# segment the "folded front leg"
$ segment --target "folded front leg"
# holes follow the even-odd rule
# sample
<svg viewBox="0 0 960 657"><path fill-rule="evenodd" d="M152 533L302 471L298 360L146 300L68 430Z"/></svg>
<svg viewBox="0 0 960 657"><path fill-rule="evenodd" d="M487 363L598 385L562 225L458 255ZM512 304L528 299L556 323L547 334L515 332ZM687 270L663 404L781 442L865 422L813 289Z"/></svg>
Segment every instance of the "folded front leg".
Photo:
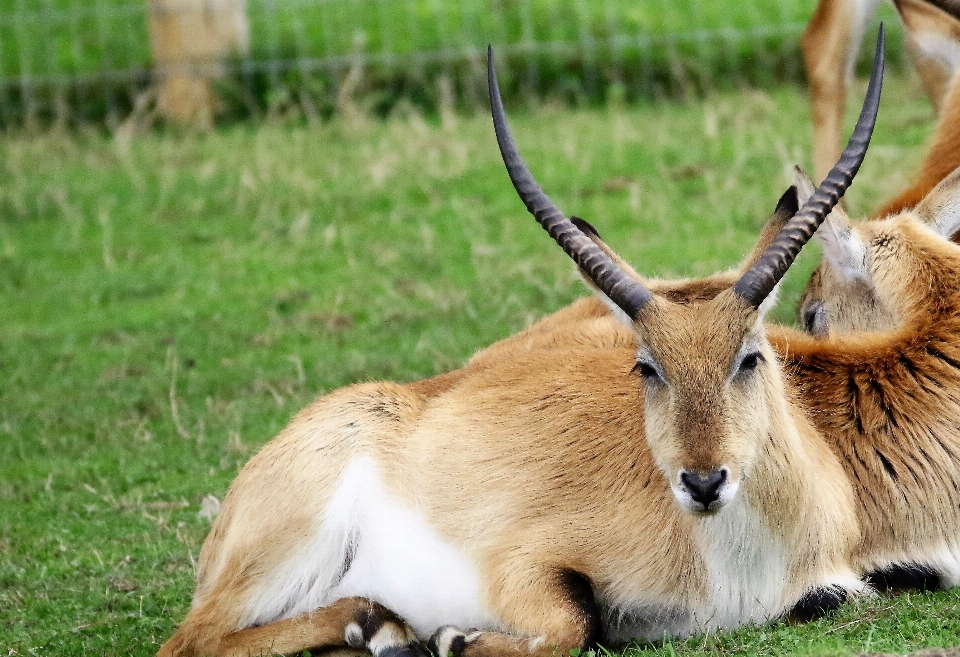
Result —
<svg viewBox="0 0 960 657"><path fill-rule="evenodd" d="M491 605L509 632L496 632L465 630L451 626L444 626L436 631L427 646L435 657L545 657L568 654L570 649L595 647L601 636L601 618L589 578L570 568L536 568L524 573L517 582L517 571L510 569L511 581L500 578L492 595Z"/></svg>

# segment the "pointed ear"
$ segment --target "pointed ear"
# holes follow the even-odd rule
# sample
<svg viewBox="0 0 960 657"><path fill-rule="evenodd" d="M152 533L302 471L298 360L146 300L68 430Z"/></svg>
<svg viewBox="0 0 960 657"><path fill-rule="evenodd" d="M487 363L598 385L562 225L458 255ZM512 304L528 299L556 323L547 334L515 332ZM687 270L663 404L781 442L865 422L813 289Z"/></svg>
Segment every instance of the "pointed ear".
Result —
<svg viewBox="0 0 960 657"><path fill-rule="evenodd" d="M960 168L957 168L938 184L916 207L914 211L923 222L945 237L950 238L960 229Z"/></svg>
<svg viewBox="0 0 960 657"><path fill-rule="evenodd" d="M856 279L867 281L871 280L867 259L868 255L868 248L855 229L845 211L837 205L816 232L814 236L823 248L824 258L835 272L844 277L851 280Z"/></svg>
<svg viewBox="0 0 960 657"><path fill-rule="evenodd" d="M824 257L836 272L850 279L857 278L868 281L870 277L867 267L867 248L853 228L848 215L838 203L833 209L814 236L823 247ZM813 195L815 188L810 177L797 165L794 169L794 183L798 189L798 199L801 206Z"/></svg>
<svg viewBox="0 0 960 657"><path fill-rule="evenodd" d="M795 215L799 208L798 192L796 186L791 186L779 199L773 214L764 227L757 241L749 254L739 265L738 270L741 275L751 267L777 236L789 219Z"/></svg>
<svg viewBox="0 0 960 657"><path fill-rule="evenodd" d="M815 186L810 178L799 166L794 166L793 184L797 189L798 201L800 207L814 194Z"/></svg>
<svg viewBox="0 0 960 657"><path fill-rule="evenodd" d="M638 273L603 241L594 227L588 222L573 215L570 220L581 232L588 237L622 270L627 274L637 280L642 280ZM622 323L627 326L633 326L633 319L603 293L583 270L578 268L578 274L586 286L606 305L611 309L613 315Z"/></svg>

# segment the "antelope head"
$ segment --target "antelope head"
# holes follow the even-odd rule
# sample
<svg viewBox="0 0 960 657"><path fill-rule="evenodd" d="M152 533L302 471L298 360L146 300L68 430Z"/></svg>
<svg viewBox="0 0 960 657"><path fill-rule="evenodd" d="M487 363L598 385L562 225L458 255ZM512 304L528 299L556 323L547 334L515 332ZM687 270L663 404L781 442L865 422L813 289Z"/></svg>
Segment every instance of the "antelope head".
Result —
<svg viewBox="0 0 960 657"><path fill-rule="evenodd" d="M496 78L491 47L488 51L488 80L494 126L501 154L514 187L530 213L576 263L593 288L634 331L638 347L633 371L638 375L643 401L646 439L680 506L695 515L715 512L732 500L785 411L783 387L775 356L765 336L763 316L775 300L777 286L799 252L850 185L864 157L876 117L882 74L883 32L881 27L874 67L863 110L849 143L828 177L738 277L706 298L679 301L657 293L605 245L593 240L586 222L572 222L544 193L521 158L508 128Z"/></svg>
<svg viewBox="0 0 960 657"><path fill-rule="evenodd" d="M949 240L960 230L960 168L944 179L914 208L880 220L852 222L839 207L834 210L814 236L823 248L823 260L814 272L801 297L799 311L803 329L819 338L837 332L889 331L901 326L903 319L930 298L939 302L953 294L956 284L950 275L958 269L954 260L957 250ZM800 199L810 192L812 185L806 175L797 169L795 185ZM949 279L951 283L941 292L938 288Z"/></svg>

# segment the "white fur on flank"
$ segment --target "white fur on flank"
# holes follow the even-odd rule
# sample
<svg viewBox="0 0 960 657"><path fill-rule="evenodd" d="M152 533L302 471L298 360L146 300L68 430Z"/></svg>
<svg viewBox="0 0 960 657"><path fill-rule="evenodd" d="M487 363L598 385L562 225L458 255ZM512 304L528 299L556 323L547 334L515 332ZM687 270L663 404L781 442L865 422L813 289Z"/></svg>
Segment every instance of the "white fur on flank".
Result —
<svg viewBox="0 0 960 657"><path fill-rule="evenodd" d="M448 624L485 629L498 629L501 625L481 601L478 570L466 557L439 537L417 512L405 506L383 486L375 461L369 457L360 457L348 465L322 519L318 519L316 539L288 561L272 578L268 589L255 596L241 626L258 625L296 616L351 596L367 597L387 607L406 621L421 638L427 638L440 626Z"/></svg>
<svg viewBox="0 0 960 657"><path fill-rule="evenodd" d="M320 604L325 605L343 597L364 596L382 604L408 622L419 637L427 638L439 627L447 624L484 629L498 629L501 625L481 600L479 570L462 553L438 536L416 511L404 505L385 489L373 458L361 456L347 467L336 492L325 512L324 527L336 541L346 535L350 537L352 556L349 567L341 580L323 595Z"/></svg>
<svg viewBox="0 0 960 657"><path fill-rule="evenodd" d="M241 621L240 628L267 624L283 618L289 618L316 609L324 604L327 592L338 582L349 554L350 545L354 539L348 524L323 522L318 518L316 522L316 539L306 544L267 579L267 588L252 596L245 615Z"/></svg>
<svg viewBox="0 0 960 657"><path fill-rule="evenodd" d="M960 546L954 545L950 547L945 547L931 560L930 565L938 574L941 580L941 586L944 588L954 588L960 586Z"/></svg>

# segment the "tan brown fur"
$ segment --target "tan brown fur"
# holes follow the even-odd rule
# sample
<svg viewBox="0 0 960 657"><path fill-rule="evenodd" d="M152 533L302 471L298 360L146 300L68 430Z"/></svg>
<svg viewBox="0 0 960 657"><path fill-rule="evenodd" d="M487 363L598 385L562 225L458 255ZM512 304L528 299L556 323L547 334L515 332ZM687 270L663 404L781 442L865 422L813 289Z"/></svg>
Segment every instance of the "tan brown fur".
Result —
<svg viewBox="0 0 960 657"><path fill-rule="evenodd" d="M960 88L960 75L951 80L945 94L943 105L932 140L914 180L909 187L871 213L871 217L884 218L914 207L933 190L935 186L960 165ZM955 21L958 28L958 48L960 48L960 21Z"/></svg>
<svg viewBox="0 0 960 657"><path fill-rule="evenodd" d="M770 327L771 344L784 362L813 421L846 468L857 493L858 516L865 519L863 539L851 557L860 573L886 568L898 563L934 563L946 548L960 544L960 395L960 300L960 251L923 225L932 223L950 200L943 191L929 196L917 213L857 226L864 242L873 246L873 283L844 283L821 265L807 289L805 303L812 297L833 301L829 312L840 333L824 341L780 327ZM593 304L598 312L605 308L598 302L578 301ZM559 339L569 328L556 326ZM553 317L543 321L545 332Z"/></svg>
<svg viewBox="0 0 960 657"><path fill-rule="evenodd" d="M850 331L852 322L861 331L871 329L863 316L846 323L842 317L830 317L845 327L822 341L787 329L771 330L771 340L795 378L804 398L810 401L810 416L845 465L855 489L863 528L863 541L853 556L860 572L901 563L918 563L939 569L952 564L946 553L952 551L954 569L960 543L960 390L960 249L923 225L916 215L908 214L860 224L854 228L869 246L872 277L878 298L897 311L900 320L896 328L866 333ZM811 294L829 294L832 290L812 290ZM946 579L957 578L954 571Z"/></svg>
<svg viewBox="0 0 960 657"><path fill-rule="evenodd" d="M960 172L956 172L925 198L914 213L855 226L863 241L871 246L872 277L870 283L842 281L825 264L819 267L807 288L801 308L814 299L826 301L838 333L823 341L782 327L769 327L771 343L790 375L813 422L846 468L857 493L858 517L865 519L863 538L851 557L861 573L901 563L935 564L947 547L960 545L960 383L960 251L929 228L955 203ZM566 310L543 320L543 330ZM570 327L556 325L559 340ZM592 304L599 312L605 308L599 302L578 301Z"/></svg>
<svg viewBox="0 0 960 657"><path fill-rule="evenodd" d="M594 587L614 599L642 599L667 607L696 609L708 591L701 518L680 511L645 439L642 388L630 372L637 344L630 329L611 327L609 315L597 301L583 301L562 312L551 328L537 325L477 358L455 376L430 385L363 384L328 395L300 413L286 430L252 459L233 485L201 554L195 607L161 655L224 653L244 620L243 597L269 579L281 552L309 542L316 515L352 454L373 455L392 494L422 513L431 526L482 566L485 601L512 632L508 635L483 633L465 647L463 654L499 654L510 646L524 654L546 655L583 644L584 634L560 593L551 589L551 569L561 567L588 573ZM741 492L771 534L789 548L784 599L793 601L839 568L857 537L852 496L833 457L802 413L796 410L789 386L773 366L762 373L760 401L733 400L733 404L753 405L768 436L742 466L761 475L744 479ZM755 311L747 310L716 282L683 282L673 299L648 316L651 345L660 343L676 322L685 327L688 339L719 354L739 343L741 332L717 337L711 327L718 312L743 332L755 331ZM315 637L313 623L303 619L265 625L252 645L262 648L274 629L283 637ZM726 373L723 366L692 376L689 392L715 385ZM711 414L703 405L731 403L693 393L679 402ZM689 443L692 458L714 462L726 456ZM730 409L720 421L751 425ZM682 360L683 354L660 353L664 364ZM577 327L560 338L550 334L559 326ZM815 485L805 474L812 470L821 474ZM656 528L656 540L640 527ZM683 425L691 432L712 428ZM535 644L517 637L539 637ZM557 348L558 341L577 349Z"/></svg>
<svg viewBox="0 0 960 657"><path fill-rule="evenodd" d="M851 51L859 46L854 39L856 0L820 0L801 39L801 45L810 87L811 111L814 128L814 170L818 177L824 176L839 156L843 118L846 101L847 76L850 72Z"/></svg>
<svg viewBox="0 0 960 657"><path fill-rule="evenodd" d="M301 413L247 465L232 486L201 554L194 608L160 655L225 654L235 637L250 636L252 649L262 649L274 632L291 646L303 635L306 649L319 632L309 619L273 621L251 635L242 609L272 578L283 553L294 553L316 535L318 513L329 499L344 468L359 453L373 458L391 495L419 513L438 534L480 566L483 600L509 632L469 634L460 655L517 654L549 655L583 645L589 635L580 611L553 582L566 570L586 574L601 603L611 610L626 602L694 614L694 625L714 623L703 604L716 586L707 573L717 565L705 561L720 530L726 510L705 518L681 511L670 489L678 466L706 470L724 462L742 483L738 496L760 523L755 527L784 550L778 601L763 617L777 616L810 589L849 572L844 559L859 539L851 489L835 459L796 402L791 383L781 377L758 315L730 292L733 272L701 281L651 282L651 288L665 294L642 313L637 331L617 324L599 301L585 299L476 356L463 370L408 386L380 383L353 386L322 398ZM677 393L654 388L660 415L653 423L644 420L645 388L631 371L638 345L654 352ZM727 385L726 379L745 335L759 347L767 364ZM608 641L625 640L612 616L605 629ZM753 604L733 590L730 604ZM650 425L664 429L659 437L646 435ZM700 365L690 366L690 349Z"/></svg>

